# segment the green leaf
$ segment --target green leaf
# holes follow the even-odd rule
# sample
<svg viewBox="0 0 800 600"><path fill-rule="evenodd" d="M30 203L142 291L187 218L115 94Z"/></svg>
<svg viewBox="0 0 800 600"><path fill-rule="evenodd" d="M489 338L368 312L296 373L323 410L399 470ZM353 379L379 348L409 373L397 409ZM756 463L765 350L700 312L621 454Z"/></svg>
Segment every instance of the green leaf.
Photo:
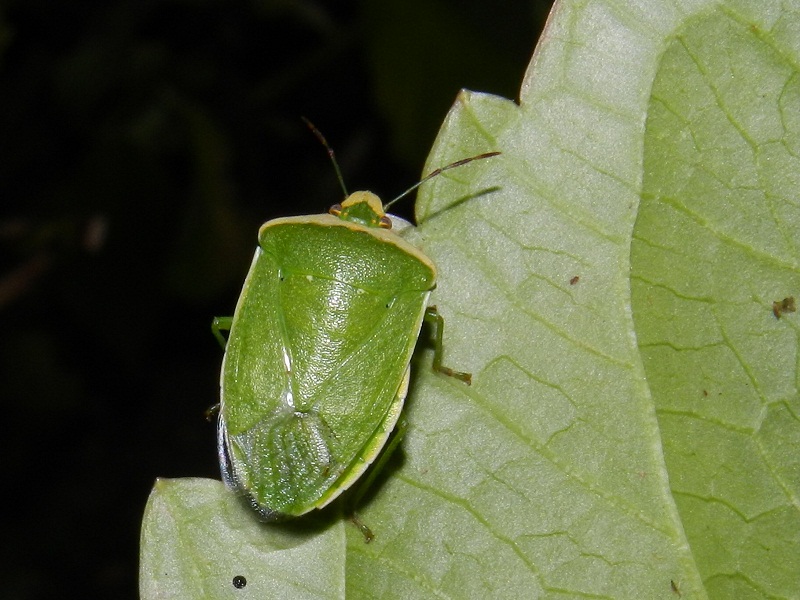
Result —
<svg viewBox="0 0 800 600"><path fill-rule="evenodd" d="M773 302L800 294L798 264L800 237L800 87L797 50L798 14L719 9L687 21L670 42L662 58L649 103L645 141L643 194L631 249L633 309L640 348L658 414L673 491L692 550L710 596L724 598L797 597L800 592L800 440L798 384L798 319L789 313L773 315Z"/></svg>
<svg viewBox="0 0 800 600"><path fill-rule="evenodd" d="M342 559L344 552L344 522L324 523L318 517L285 525L267 525L257 521L249 507L218 481L196 478L157 480L145 510L141 537L140 598L204 598L288 598L331 599L344 597L344 573ZM240 588L234 587L234 577L244 577L246 585Z"/></svg>
<svg viewBox="0 0 800 600"><path fill-rule="evenodd" d="M217 484L211 496L151 499L143 532L142 597L213 597L212 588L231 594L258 590L252 581L272 586L259 597L309 597L308 589L355 598L787 598L800 596L800 403L798 399L798 314L773 309L773 302L799 296L800 185L798 174L800 11L796 3L761 0L672 2L608 1L558 3L523 82L520 102L463 91L445 122L424 171L492 149L503 155L455 169L421 187L414 236L438 266L440 277L434 300L445 319L445 364L474 373L472 387L430 372L430 351L418 355L406 410L409 427L400 451L366 500L359 517L376 535L369 545L354 526L313 521L288 526L263 526L244 511L240 525L226 524L237 505ZM235 591L230 582L248 556L241 549L262 543L292 550L291 560L273 568L262 556L247 565L248 587ZM203 523L202 536L173 523Z"/></svg>

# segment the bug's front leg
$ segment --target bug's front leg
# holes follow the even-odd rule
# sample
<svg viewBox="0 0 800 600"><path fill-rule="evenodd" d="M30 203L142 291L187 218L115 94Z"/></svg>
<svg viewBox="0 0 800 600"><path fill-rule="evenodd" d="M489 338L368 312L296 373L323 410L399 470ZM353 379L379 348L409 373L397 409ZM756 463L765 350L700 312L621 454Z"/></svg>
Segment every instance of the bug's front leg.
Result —
<svg viewBox="0 0 800 600"><path fill-rule="evenodd" d="M435 330L434 337L434 346L433 369L445 375L464 381L467 385L471 385L471 373L456 371L446 366L442 365L444 320L442 316L438 313L436 306L430 306L425 310L424 321L431 323Z"/></svg>
<svg viewBox="0 0 800 600"><path fill-rule="evenodd" d="M212 321L211 326L211 330L223 350L226 348L227 340L222 334L222 331L230 331L233 319L233 317L215 317Z"/></svg>

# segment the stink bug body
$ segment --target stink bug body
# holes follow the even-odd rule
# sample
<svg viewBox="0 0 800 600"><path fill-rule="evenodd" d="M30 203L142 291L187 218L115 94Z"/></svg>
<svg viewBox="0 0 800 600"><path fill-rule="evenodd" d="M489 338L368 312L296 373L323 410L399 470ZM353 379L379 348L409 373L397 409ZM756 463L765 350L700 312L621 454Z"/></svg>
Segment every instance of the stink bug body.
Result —
<svg viewBox="0 0 800 600"><path fill-rule="evenodd" d="M225 347L221 379L221 399L218 417L218 452L223 480L230 487L245 493L262 518L269 521L294 517L327 505L355 482L380 453L399 418L409 385L409 362L424 319L434 320L438 326L434 368L468 382L470 376L441 367L441 318L427 302L436 282L436 267L426 255L391 229L402 220L385 214L380 198L365 190L352 194L325 214L273 219L260 228L256 252L232 318L215 318L212 328ZM453 163L430 174L426 180L444 170L496 152ZM226 343L219 330L230 330Z"/></svg>

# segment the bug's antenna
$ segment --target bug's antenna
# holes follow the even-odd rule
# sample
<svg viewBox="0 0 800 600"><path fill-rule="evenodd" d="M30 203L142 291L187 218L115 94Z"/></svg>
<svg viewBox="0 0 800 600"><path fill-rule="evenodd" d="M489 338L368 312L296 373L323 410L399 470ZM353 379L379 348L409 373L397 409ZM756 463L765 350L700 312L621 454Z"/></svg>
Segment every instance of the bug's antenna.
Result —
<svg viewBox="0 0 800 600"><path fill-rule="evenodd" d="M384 209L388 209L388 207L404 197L424 183L447 170L461 166L473 161L493 157L501 154L501 152L496 151L494 152L490 152L459 160L443 167L438 168L430 173L418 182L384 205Z"/></svg>
<svg viewBox="0 0 800 600"><path fill-rule="evenodd" d="M332 162L339 182L346 198L349 195L346 188L341 172L340 168L336 160L334 151L322 134L310 120L305 117L300 117L326 149Z"/></svg>

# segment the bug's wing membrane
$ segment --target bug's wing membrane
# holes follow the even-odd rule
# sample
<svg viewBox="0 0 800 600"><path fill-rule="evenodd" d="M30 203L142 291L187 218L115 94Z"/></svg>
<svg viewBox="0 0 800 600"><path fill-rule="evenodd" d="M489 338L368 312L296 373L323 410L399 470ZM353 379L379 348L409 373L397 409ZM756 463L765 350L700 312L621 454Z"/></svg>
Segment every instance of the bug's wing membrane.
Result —
<svg viewBox="0 0 800 600"><path fill-rule="evenodd" d="M269 414L253 428L238 436L234 445L247 465L247 484L236 486L248 491L255 506L265 520L277 520L287 516L294 516L306 512L307 498L314 493L320 483L329 479L333 463L327 441L331 432L315 414L305 415L286 411Z"/></svg>

